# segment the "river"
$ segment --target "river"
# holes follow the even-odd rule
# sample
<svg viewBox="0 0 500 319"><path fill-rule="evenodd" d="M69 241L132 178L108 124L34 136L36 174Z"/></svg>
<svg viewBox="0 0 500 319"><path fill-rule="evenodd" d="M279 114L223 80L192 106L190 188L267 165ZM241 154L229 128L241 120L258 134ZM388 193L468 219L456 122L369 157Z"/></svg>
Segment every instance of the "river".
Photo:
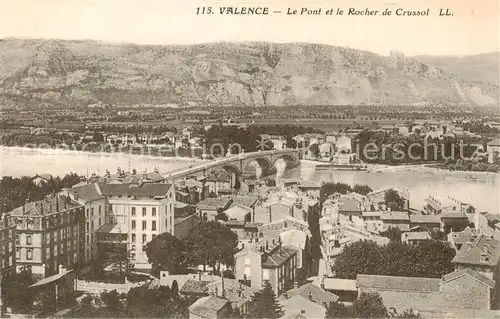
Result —
<svg viewBox="0 0 500 319"><path fill-rule="evenodd" d="M500 201L499 191L500 181L500 174L479 172L454 172L432 168L412 167L384 171L380 173L360 171L316 171L311 163L303 162L302 166L285 171L284 178L300 177L309 181L342 182L349 184L366 184L375 189L393 187L410 190L410 206L417 209L421 209L427 196L438 194L442 196L452 196L460 200L469 202L481 211L499 213ZM192 165L201 160L186 158L173 158L115 153L92 153L63 150L33 149L0 146L0 164L2 176L30 176L47 173L61 176L71 172L83 175L95 173L103 175L107 168L111 173L115 173L118 166L124 169L135 169L139 172L146 170L150 172L156 167L163 173Z"/></svg>

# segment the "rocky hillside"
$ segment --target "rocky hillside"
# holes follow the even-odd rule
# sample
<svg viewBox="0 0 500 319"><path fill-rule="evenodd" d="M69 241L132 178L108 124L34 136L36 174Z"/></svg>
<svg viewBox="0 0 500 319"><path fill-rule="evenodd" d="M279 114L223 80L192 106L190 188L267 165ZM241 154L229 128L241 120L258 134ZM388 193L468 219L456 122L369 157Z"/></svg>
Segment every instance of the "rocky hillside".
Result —
<svg viewBox="0 0 500 319"><path fill-rule="evenodd" d="M4 39L0 41L0 104L4 107L64 107L104 104L116 106L161 105L185 105L268 106L308 105L379 104L442 104L465 103L480 105L496 104L498 97L498 85L469 82L435 67L395 53L387 57L348 48L314 44L224 43L182 46L167 46L117 45L88 41L34 40Z"/></svg>
<svg viewBox="0 0 500 319"><path fill-rule="evenodd" d="M454 74L466 80L477 82L489 83L498 85L499 81L500 64L499 57L500 52L492 52L490 53L480 54L476 55L455 57L456 56L419 56L413 57L417 60L424 63L433 65L442 69L447 72Z"/></svg>

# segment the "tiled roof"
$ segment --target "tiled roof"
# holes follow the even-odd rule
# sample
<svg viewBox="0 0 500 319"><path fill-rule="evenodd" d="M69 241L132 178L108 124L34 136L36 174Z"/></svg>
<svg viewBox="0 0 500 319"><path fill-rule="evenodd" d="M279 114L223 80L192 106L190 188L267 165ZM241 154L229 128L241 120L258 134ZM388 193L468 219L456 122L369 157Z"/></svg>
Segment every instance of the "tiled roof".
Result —
<svg viewBox="0 0 500 319"><path fill-rule="evenodd" d="M304 249L306 244L308 234L305 232L295 229L290 229L280 233L280 237L283 245L286 246L291 246L297 248Z"/></svg>
<svg viewBox="0 0 500 319"><path fill-rule="evenodd" d="M262 266L273 267L279 267L291 258L297 253L297 249L296 249L292 247L289 246L285 247L280 248L282 249L277 249L274 253L267 256L266 261L262 262Z"/></svg>
<svg viewBox="0 0 500 319"><path fill-rule="evenodd" d="M224 278L224 287L225 297L234 304L239 307L243 304L251 300L252 295L259 290L240 283L238 280L234 279ZM218 294L222 293L222 283L221 279L216 281L212 282L206 286L206 291L212 293L218 292Z"/></svg>
<svg viewBox="0 0 500 319"><path fill-rule="evenodd" d="M93 184L87 184L83 186L73 187L70 191L74 193L78 194L79 198L81 198L86 201L89 202L105 198L98 192L100 191L97 184L91 183Z"/></svg>
<svg viewBox="0 0 500 319"><path fill-rule="evenodd" d="M328 306L332 302L338 301L339 297L334 294L324 290L321 288L311 283L308 284L304 285L295 289L288 291L287 294L290 298L291 297L298 295L308 299L322 306L323 306L325 302Z"/></svg>
<svg viewBox="0 0 500 319"><path fill-rule="evenodd" d="M230 219L243 220L247 214L251 213L251 209L242 206L236 205L238 206L233 206L224 211L224 212L228 217Z"/></svg>
<svg viewBox="0 0 500 319"><path fill-rule="evenodd" d="M240 205L252 208L257 202L260 198L261 197L255 196L235 196L233 199L233 205Z"/></svg>
<svg viewBox="0 0 500 319"><path fill-rule="evenodd" d="M161 197L166 195L170 189L171 184L155 183L146 183L142 185L124 184L100 184L99 187L101 189L101 193L106 196L131 196L146 197L157 196Z"/></svg>
<svg viewBox="0 0 500 319"><path fill-rule="evenodd" d="M407 232L402 235L406 240L427 240L432 238L428 232Z"/></svg>
<svg viewBox="0 0 500 319"><path fill-rule="evenodd" d="M494 267L499 264L500 258L500 242L494 239L487 237L483 235L476 238L471 241L464 243L451 262L455 263L464 264L483 265L487 266Z"/></svg>
<svg viewBox="0 0 500 319"><path fill-rule="evenodd" d="M325 314L325 308L323 305L319 305L301 296L297 295L287 299L280 301L280 303L285 311L285 316L288 314L301 314L302 317L298 317L295 315L291 317L283 317L286 318L306 318L311 319L324 318Z"/></svg>
<svg viewBox="0 0 500 319"><path fill-rule="evenodd" d="M419 215L414 214L410 215L410 222L418 224L419 223L432 223L439 224L441 220L439 215Z"/></svg>
<svg viewBox="0 0 500 319"><path fill-rule="evenodd" d="M199 299L195 302L189 307L189 311L200 316L205 317L209 311L214 310L219 310L223 308L229 301L216 296L207 296Z"/></svg>
<svg viewBox="0 0 500 319"><path fill-rule="evenodd" d="M500 139L496 138L498 139L494 139L487 143L489 144L486 145L491 146L500 146Z"/></svg>
<svg viewBox="0 0 500 319"><path fill-rule="evenodd" d="M466 219L467 217L465 213L463 212L456 211L452 211L447 213L441 213L443 214L439 215L441 219Z"/></svg>
<svg viewBox="0 0 500 319"><path fill-rule="evenodd" d="M489 287L494 288L495 284L494 280L489 278L474 270L469 268L466 268L461 270L449 273L443 276L442 281L442 283L445 283L451 281L460 277L466 275L470 276L486 285L491 286Z"/></svg>
<svg viewBox="0 0 500 319"><path fill-rule="evenodd" d="M361 214L361 205L360 201L357 200L352 198L342 198L339 202L339 211L354 212L360 212Z"/></svg>
<svg viewBox="0 0 500 319"><path fill-rule="evenodd" d="M439 292L439 287L440 279L429 278L409 277L386 276L358 274L356 280L356 284L358 288L368 288L384 290L404 291L425 292Z"/></svg>
<svg viewBox="0 0 500 319"><path fill-rule="evenodd" d="M201 281L192 279L188 279L180 289L181 293L188 293L186 294L193 293L205 293L206 289L205 290L206 286L211 282L209 281Z"/></svg>
<svg viewBox="0 0 500 319"><path fill-rule="evenodd" d="M82 205L66 196L59 194L54 195L47 195L44 199L37 201L27 203L23 206L16 208L9 213L12 217L19 216L39 216L48 215L53 213L66 211L74 208L81 207ZM58 206L59 210L56 210Z"/></svg>
<svg viewBox="0 0 500 319"><path fill-rule="evenodd" d="M205 198L203 201L199 202L196 206L200 208L210 208L223 209L227 207L231 202L231 198Z"/></svg>
<svg viewBox="0 0 500 319"><path fill-rule="evenodd" d="M383 213L381 216L381 220L400 220L409 221L410 219L408 213L404 212L398 212L392 211L394 212Z"/></svg>

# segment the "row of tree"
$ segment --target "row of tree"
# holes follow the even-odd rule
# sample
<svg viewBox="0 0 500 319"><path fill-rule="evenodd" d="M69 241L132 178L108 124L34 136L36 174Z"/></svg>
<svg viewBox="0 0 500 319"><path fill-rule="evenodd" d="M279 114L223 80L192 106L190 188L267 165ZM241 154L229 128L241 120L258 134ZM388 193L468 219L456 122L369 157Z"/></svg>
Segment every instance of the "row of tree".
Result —
<svg viewBox="0 0 500 319"><path fill-rule="evenodd" d="M75 173L70 173L61 178L59 176L50 178L47 182L43 182L39 185L35 184L30 177L15 178L8 176L4 176L0 181L0 200L2 212L6 212L23 205L25 202L43 199L46 195L59 191L64 188L69 188L81 181L81 177Z"/></svg>
<svg viewBox="0 0 500 319"><path fill-rule="evenodd" d="M339 302L331 302L327 307L325 319L344 318L420 318L419 314L410 309L404 310L401 314L394 310L389 311L385 306L381 297L377 292L362 292L358 298L350 305Z"/></svg>
<svg viewBox="0 0 500 319"><path fill-rule="evenodd" d="M343 249L343 253L337 258L333 268L334 273L338 278L351 279L356 279L357 274L415 277L425 277L440 278L444 275L453 271L453 266L451 262L455 255L455 250L450 247L448 243L434 240L426 240L414 245L393 241L386 245L382 246L372 241L364 241L353 242Z"/></svg>
<svg viewBox="0 0 500 319"><path fill-rule="evenodd" d="M206 221L202 220L197 226L193 232L194 235L180 239L168 233L161 234L151 241L146 246L146 253L150 264L152 264L152 275L159 276L159 271L168 271L172 274L182 274L187 272L189 267L197 267L198 265L209 266L220 271L220 264L228 266L234 265L234 255L237 251L238 241L237 235L228 227L217 221Z"/></svg>

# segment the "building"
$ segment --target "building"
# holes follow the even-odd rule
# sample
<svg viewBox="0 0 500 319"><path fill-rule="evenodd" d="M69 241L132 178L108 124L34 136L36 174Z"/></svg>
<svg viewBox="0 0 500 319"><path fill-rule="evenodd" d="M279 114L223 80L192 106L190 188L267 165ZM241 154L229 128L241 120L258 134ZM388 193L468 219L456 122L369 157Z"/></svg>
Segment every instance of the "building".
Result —
<svg viewBox="0 0 500 319"><path fill-rule="evenodd" d="M6 276L15 272L16 270L16 225L10 218L8 214L4 214L0 219L0 258L1 262L0 267L0 282L2 277Z"/></svg>
<svg viewBox="0 0 500 319"><path fill-rule="evenodd" d="M487 143L488 163L492 164L500 162L500 139L495 139Z"/></svg>
<svg viewBox="0 0 500 319"><path fill-rule="evenodd" d="M273 144L273 148L276 150L282 150L287 148L287 141L285 137L284 136L276 135L271 135L270 134L269 139Z"/></svg>
<svg viewBox="0 0 500 319"><path fill-rule="evenodd" d="M406 212L400 212L393 211L389 212L386 212L382 214L381 214L380 218L384 225L384 228L387 229L391 227L394 228L398 228L401 230L409 230L410 228L410 218L408 213Z"/></svg>
<svg viewBox="0 0 500 319"><path fill-rule="evenodd" d="M35 185L40 186L44 183L49 183L51 179L53 179L52 175L48 174L38 174L31 178L31 180Z"/></svg>
<svg viewBox="0 0 500 319"><path fill-rule="evenodd" d="M9 215L16 227L16 259L17 267L30 266L34 275L42 278L58 273L60 264L66 268L74 267L78 263L82 263L84 259L83 253L85 245L85 221L84 206L67 196L60 194L47 195L43 200L28 203L11 211Z"/></svg>
<svg viewBox="0 0 500 319"><path fill-rule="evenodd" d="M403 233L401 237L401 241L404 243L413 244L417 244L423 241L430 240L432 239L428 231L424 231L422 232L407 232Z"/></svg>
<svg viewBox="0 0 500 319"><path fill-rule="evenodd" d="M419 227L422 229L435 230L440 230L441 228L441 220L440 216L436 215L421 215L414 214L410 215L410 228Z"/></svg>
<svg viewBox="0 0 500 319"><path fill-rule="evenodd" d="M293 289L289 290L282 296L285 300L292 297L296 296L300 296L319 305L324 307L325 309L331 302L335 302L339 300L338 296L330 292L326 291L322 288L313 283L309 283L303 285L299 287L295 283Z"/></svg>
<svg viewBox="0 0 500 319"><path fill-rule="evenodd" d="M196 205L196 212L200 218L206 218L210 221L215 219L218 214L223 212L229 208L232 203L232 199L223 197L221 198L214 198L210 197L203 200Z"/></svg>
<svg viewBox="0 0 500 319"><path fill-rule="evenodd" d="M139 183L141 184L100 184L98 185L102 195L106 196L108 204L106 223L97 230L98 236L98 244L104 247L106 243L114 242L121 243L127 243L127 247L131 252L132 258L135 264L147 264L146 248L146 244L158 235L165 232L175 235L174 219L175 189L172 184Z"/></svg>
<svg viewBox="0 0 500 319"><path fill-rule="evenodd" d="M455 201L450 198L443 197L439 196L435 195L437 196L429 196L429 197L425 199L426 205L424 206L424 210L425 210L427 214L431 214L438 215L446 211L454 210L458 210L459 206Z"/></svg>
<svg viewBox="0 0 500 319"><path fill-rule="evenodd" d="M295 295L295 296L279 301L285 311L284 316L280 319L303 319L310 318L308 319L324 318L326 309L323 305L320 305L310 300L299 295Z"/></svg>
<svg viewBox="0 0 500 319"><path fill-rule="evenodd" d="M210 319L227 318L230 313L231 309L231 305L229 300L216 296L207 296L199 299L192 304L189 308L189 319Z"/></svg>
<svg viewBox="0 0 500 319"><path fill-rule="evenodd" d="M199 217L197 214L193 214L185 217L174 218L174 233L176 237L180 239L193 235L193 231L194 231L199 222Z"/></svg>
<svg viewBox="0 0 500 319"><path fill-rule="evenodd" d="M418 311L436 311L450 309L468 309L487 310L491 309L492 292L495 282L491 279L471 269L464 269L447 274L441 278L398 277L394 276L366 275L358 274L356 280L356 285L358 289L358 296L363 292L375 292L379 293L383 300L384 304L388 309L393 308L399 312L401 312L406 309L412 309Z"/></svg>
<svg viewBox="0 0 500 319"><path fill-rule="evenodd" d="M108 206L106 198L101 193L98 184L93 183L71 188L66 190L67 195L71 197L75 201L84 206L85 212L85 249L83 255L85 263L88 263L97 257L97 237L96 232L100 227L106 223L107 209Z"/></svg>
<svg viewBox="0 0 500 319"><path fill-rule="evenodd" d="M234 185L233 176L223 170L210 173L205 179L205 183L208 187L208 191L211 196L216 196L220 194L220 193L227 194L232 192L232 185Z"/></svg>
<svg viewBox="0 0 500 319"><path fill-rule="evenodd" d="M500 280L500 242L484 235L476 236L473 233L468 242L464 243L457 252L456 256L453 258L452 262L457 270L460 270L469 268L474 270L489 278L496 280Z"/></svg>
<svg viewBox="0 0 500 319"><path fill-rule="evenodd" d="M385 204L385 195L387 191L391 190L396 192L399 196L399 197L403 199L403 208L404 210L408 210L410 205L409 200L409 192L406 190L401 190L393 188L387 188L385 189L381 189L375 190L366 195L368 196L367 197L370 202L376 205Z"/></svg>
<svg viewBox="0 0 500 319"><path fill-rule="evenodd" d="M260 290L267 280L271 285L276 295L280 295L291 287L295 281L295 273L298 266L298 249L290 246L283 246L278 236L278 239L272 239L260 240L252 245L245 247L235 255L235 266L234 270L236 279L241 280L250 287Z"/></svg>
<svg viewBox="0 0 500 319"><path fill-rule="evenodd" d="M223 295L225 299L229 300L233 309L238 309L241 315L245 315L248 313L249 303L252 299L252 297L259 289L252 288L248 286L243 284L235 279L224 278L222 283L222 279L217 279L208 284L206 287L207 292L211 295Z"/></svg>

